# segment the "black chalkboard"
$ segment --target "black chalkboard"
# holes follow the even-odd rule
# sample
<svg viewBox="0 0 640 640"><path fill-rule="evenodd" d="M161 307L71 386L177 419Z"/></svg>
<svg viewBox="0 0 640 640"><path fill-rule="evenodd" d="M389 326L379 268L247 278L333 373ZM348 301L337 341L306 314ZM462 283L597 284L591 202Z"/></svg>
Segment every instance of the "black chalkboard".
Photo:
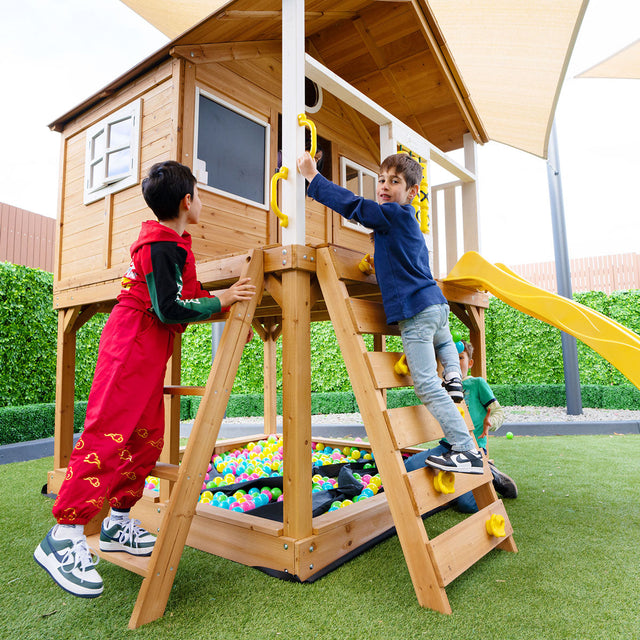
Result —
<svg viewBox="0 0 640 640"><path fill-rule="evenodd" d="M218 103L204 95L200 94L197 139L197 158L205 162L208 175L207 184L214 188L261 204L265 203L265 168L267 127Z"/></svg>

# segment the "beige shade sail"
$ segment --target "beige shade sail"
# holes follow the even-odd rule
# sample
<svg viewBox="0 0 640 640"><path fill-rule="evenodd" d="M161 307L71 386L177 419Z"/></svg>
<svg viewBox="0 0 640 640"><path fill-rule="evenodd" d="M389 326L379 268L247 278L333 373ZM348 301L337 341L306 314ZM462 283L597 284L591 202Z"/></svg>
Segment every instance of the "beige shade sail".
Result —
<svg viewBox="0 0 640 640"><path fill-rule="evenodd" d="M378 2L380 6L388 4L390 12L393 5L413 6L417 16L425 14L436 35L438 54L444 56L465 102L479 121L480 130L491 139L545 158L556 105L569 60L588 0L406 0L402 3ZM174 38L232 1L217 0L121 0L128 6L169 37Z"/></svg>
<svg viewBox="0 0 640 640"><path fill-rule="evenodd" d="M588 0L429 0L429 5L443 35L450 58L457 68L490 139L545 157L556 105L568 63Z"/></svg>
<svg viewBox="0 0 640 640"><path fill-rule="evenodd" d="M640 79L640 38L620 51L587 70L576 76L579 78L601 78L624 79Z"/></svg>
<svg viewBox="0 0 640 640"><path fill-rule="evenodd" d="M229 0L120 0L130 8L168 37L172 39L184 32L229 2Z"/></svg>

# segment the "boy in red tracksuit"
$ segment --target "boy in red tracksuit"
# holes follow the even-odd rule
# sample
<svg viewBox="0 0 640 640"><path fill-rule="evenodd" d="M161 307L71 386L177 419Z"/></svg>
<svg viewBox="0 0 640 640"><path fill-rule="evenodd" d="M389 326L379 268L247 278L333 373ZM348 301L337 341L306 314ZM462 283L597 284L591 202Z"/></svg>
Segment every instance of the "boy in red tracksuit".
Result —
<svg viewBox="0 0 640 640"><path fill-rule="evenodd" d="M101 551L124 551L134 555L150 555L156 538L139 526L141 522L129 518L129 510L142 496L145 479L155 464L163 447L164 423L163 387L166 364L172 353L174 334L183 332L188 322L206 319L237 301L251 299L256 288L245 277L215 297L203 289L197 280L190 234L185 231L186 225L198 223L201 209L195 178L188 167L172 161L155 164L141 184L144 198L158 220L143 222L139 237L131 248L131 263L122 283L122 291L102 333L93 383L88 402L84 431L73 451L64 480L54 504L53 513L57 522L34 552L34 558L64 590L81 597L97 597L104 588L84 536L84 525L102 509L105 500L109 501L111 512L101 525L100 544Z"/></svg>

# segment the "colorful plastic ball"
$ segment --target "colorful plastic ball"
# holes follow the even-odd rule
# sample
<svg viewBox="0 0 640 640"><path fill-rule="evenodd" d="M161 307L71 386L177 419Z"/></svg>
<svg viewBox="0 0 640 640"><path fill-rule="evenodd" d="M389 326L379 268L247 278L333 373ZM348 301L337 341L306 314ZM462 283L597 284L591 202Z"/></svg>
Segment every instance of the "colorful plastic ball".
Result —
<svg viewBox="0 0 640 640"><path fill-rule="evenodd" d="M462 340L462 336L460 332L456 329L452 329L454 330L451 330L451 336L454 343Z"/></svg>
<svg viewBox="0 0 640 640"><path fill-rule="evenodd" d="M464 343L461 341L457 341L455 344L456 348L458 353L462 353L464 350Z"/></svg>

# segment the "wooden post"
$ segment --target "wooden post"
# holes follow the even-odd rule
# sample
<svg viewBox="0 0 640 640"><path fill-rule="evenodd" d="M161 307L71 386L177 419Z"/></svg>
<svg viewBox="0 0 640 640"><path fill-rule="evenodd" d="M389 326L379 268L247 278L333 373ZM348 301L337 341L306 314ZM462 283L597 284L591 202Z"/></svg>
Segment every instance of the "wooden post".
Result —
<svg viewBox="0 0 640 640"><path fill-rule="evenodd" d="M165 401L165 426L164 445L159 459L162 462L179 465L180 431L180 420L181 396L171 394ZM168 363L165 375L165 386L176 386L180 384L181 374L181 334L175 334L173 350L173 354ZM160 480L159 497L162 502L169 500L172 483L168 480Z"/></svg>
<svg viewBox="0 0 640 640"><path fill-rule="evenodd" d="M269 318L265 323L266 333L264 343L264 430L265 434L275 434L277 431L277 354L276 341L279 334L279 326L274 318Z"/></svg>
<svg viewBox="0 0 640 640"><path fill-rule="evenodd" d="M282 375L283 397L283 432L284 444L283 487L283 523L285 536L301 539L312 535L311 471L312 467L311 432L311 376L310 353L310 273L302 270L284 271L282 276L283 292L283 370Z"/></svg>
<svg viewBox="0 0 640 640"><path fill-rule="evenodd" d="M57 361L56 386L54 457L54 468L58 469L67 467L73 447L74 415L75 375L76 332L74 321L78 314L78 309L59 309L58 318Z"/></svg>

